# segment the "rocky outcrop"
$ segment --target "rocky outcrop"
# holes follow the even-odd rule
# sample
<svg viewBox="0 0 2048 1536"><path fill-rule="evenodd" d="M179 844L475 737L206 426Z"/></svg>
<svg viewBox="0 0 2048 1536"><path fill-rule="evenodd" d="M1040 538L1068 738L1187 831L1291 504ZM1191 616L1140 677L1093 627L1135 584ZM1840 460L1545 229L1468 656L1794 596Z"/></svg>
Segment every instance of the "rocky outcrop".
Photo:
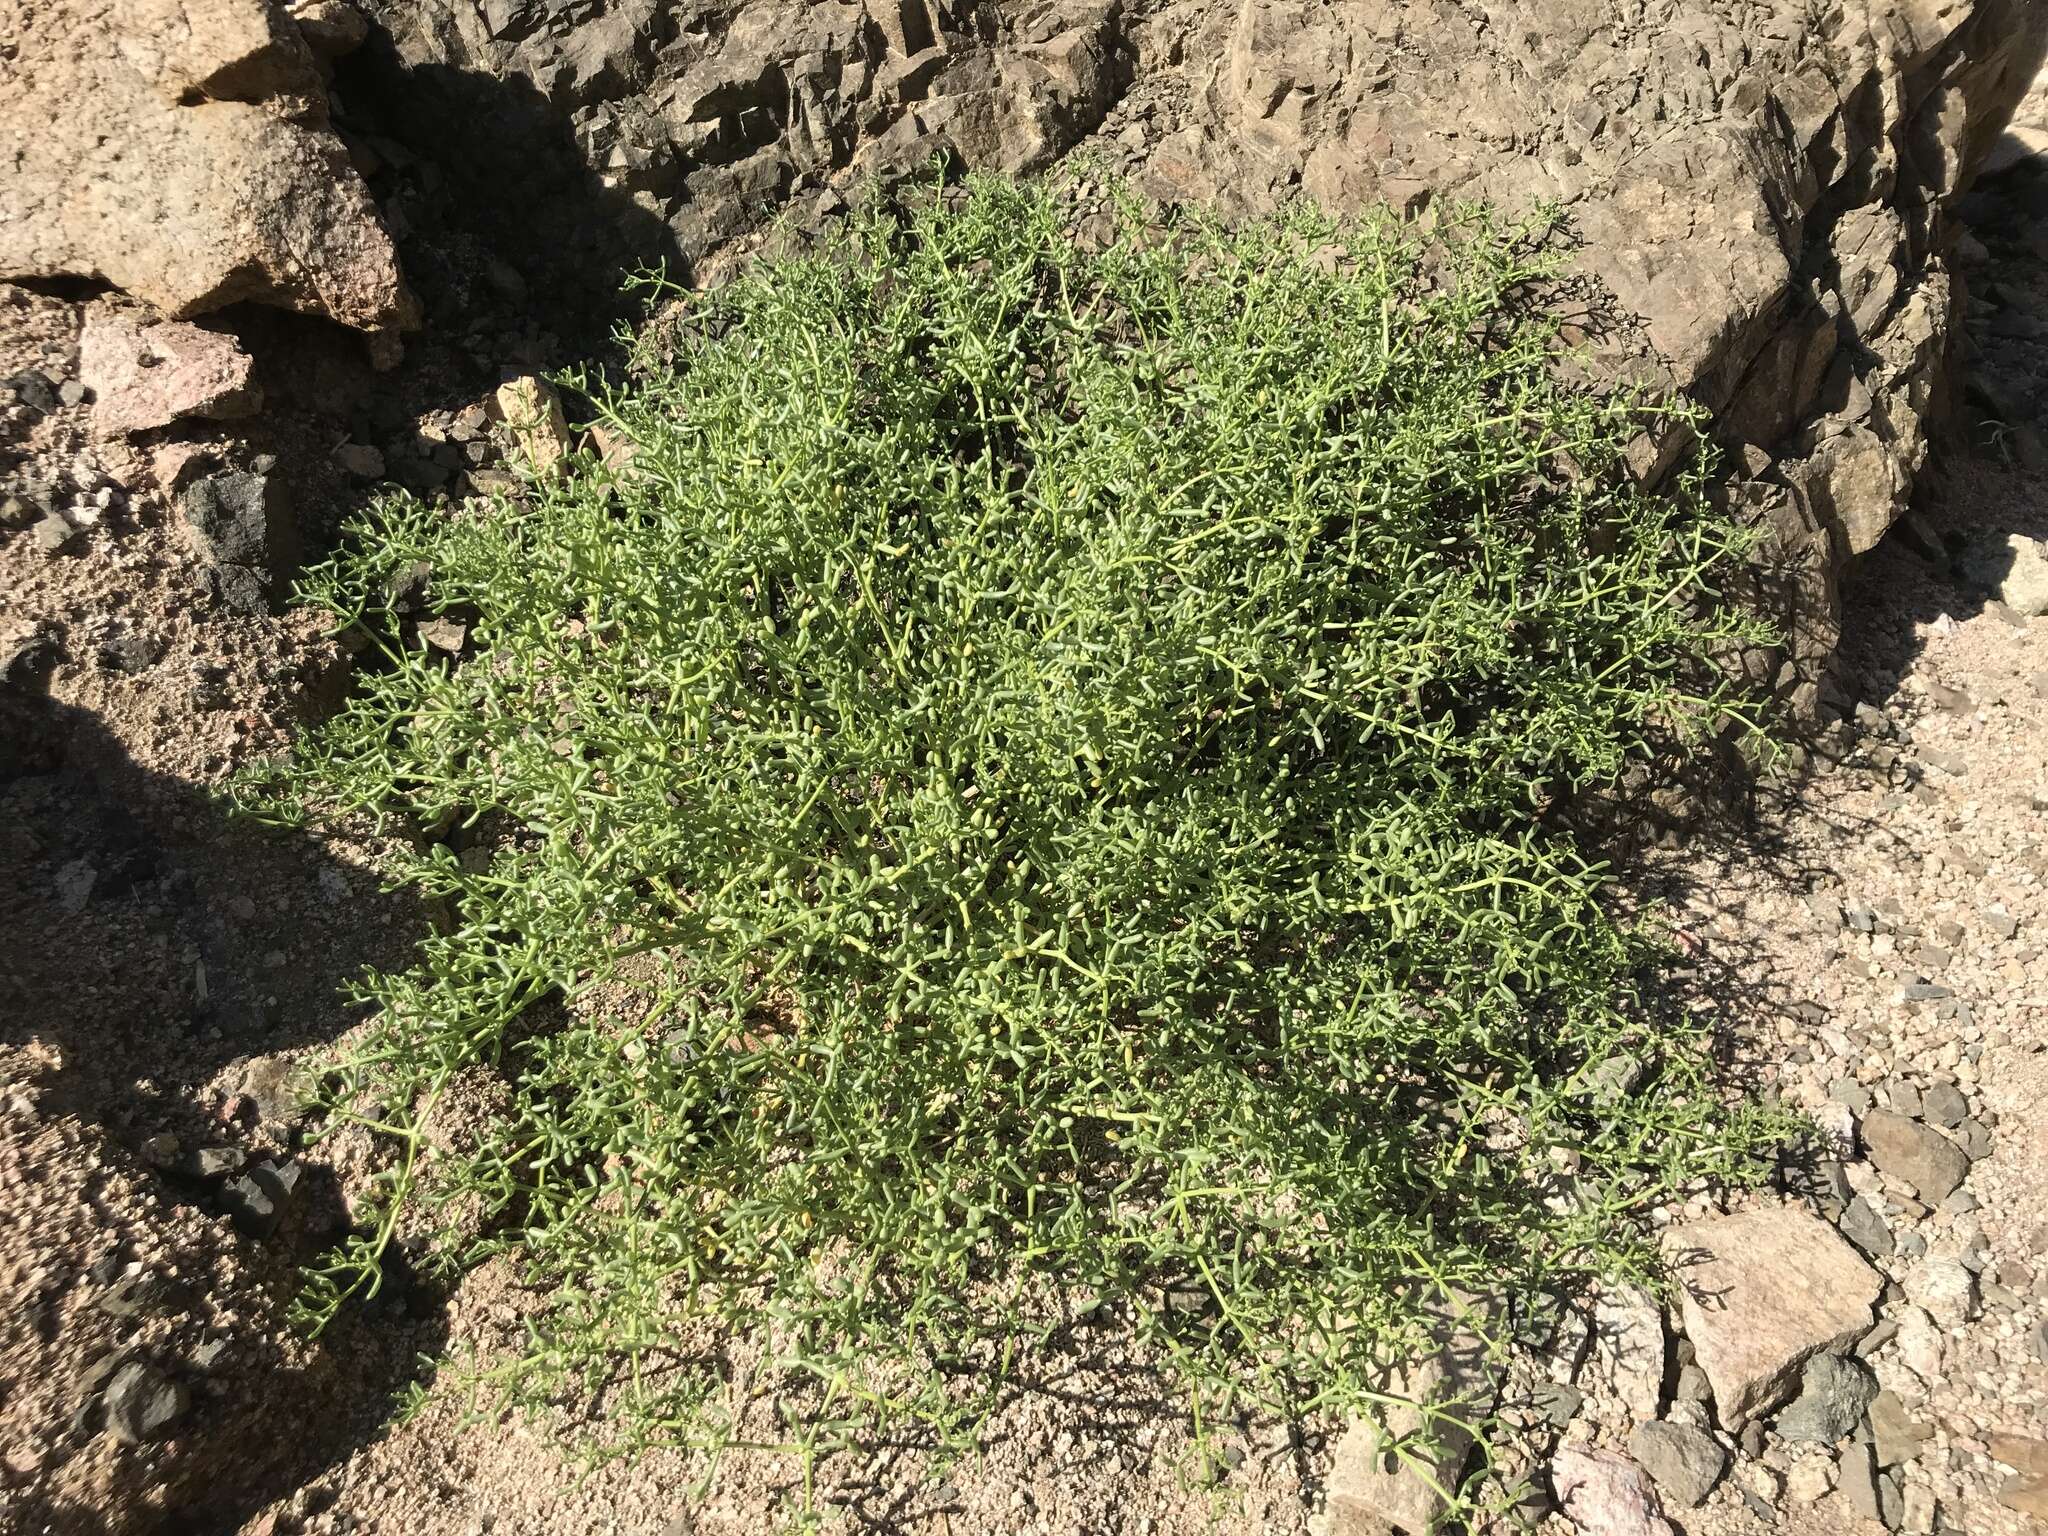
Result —
<svg viewBox="0 0 2048 1536"><path fill-rule="evenodd" d="M1870 549L1905 508L1942 402L1945 360L1960 298L1947 254L1955 233L1948 211L2003 129L2042 55L2048 15L2020 0L1856 0L1820 11L1797 0L1512 0L1480 9L1443 0L1377 0L1334 8L1308 0L1239 0L1222 48L1185 47L1214 57L1199 86L1209 111L1154 156L1154 172L1191 195L1250 178L1272 197L1296 186L1339 209L1383 200L1412 212L1445 200L1482 199L1510 208L1558 203L1583 243L1578 259L1616 301L1609 328L1587 338L1614 368L1642 365L1716 412L1718 437L1747 482L1741 492L1770 527L1766 596L1793 628L1793 667L1775 680L1814 699L1813 663L1833 650L1840 615L1835 580L1844 562ZM1674 439L1644 461L1655 474L1683 446Z"/></svg>
<svg viewBox="0 0 2048 1536"><path fill-rule="evenodd" d="M33 6L9 0L15 23L5 28L13 55L0 75L0 116L10 148L0 179L0 277L75 276L108 281L180 319L249 300L322 315L388 340L415 319L392 243L341 141L328 127L327 92L314 51L289 15L271 0L64 0Z"/></svg>
<svg viewBox="0 0 2048 1536"><path fill-rule="evenodd" d="M1714 411L1743 498L1769 527L1760 594L1796 628L1790 652L1747 657L1752 672L1814 702L1816 661L1834 648L1841 566L1873 545L1905 506L1939 411L1959 286L1947 260L1953 202L2000 135L2048 40L2048 12L2026 0L1857 0L1818 9L1801 0L1363 0L859 0L822 4L594 0L568 7L529 0L371 0L391 39L350 96L372 99L416 154L458 141L443 165L497 190L501 235L542 252L572 250L592 222L586 205L550 224L573 201L536 171L535 141L551 137L632 247L701 267L780 209L808 218L835 209L851 172L911 168L943 149L976 166L1029 170L1084 142L1156 197L1256 210L1304 191L1340 210L1386 201L1411 213L1459 199L1563 206L1594 284L1583 337L1609 368L1687 391ZM1644 446L1642 469L1662 474L1686 446L1678 436Z"/></svg>
<svg viewBox="0 0 2048 1536"><path fill-rule="evenodd" d="M820 213L842 206L835 183L857 172L905 170L945 153L977 166L1020 172L1041 167L1097 126L1127 75L1118 0L1057 0L1027 7L974 0L784 0L666 5L653 0L600 0L572 6L529 0L370 0L388 35L372 44L353 90L410 153L435 155L440 169L468 188L493 243L541 269L589 246L591 212L624 233L632 256L673 256L693 265L786 207Z"/></svg>

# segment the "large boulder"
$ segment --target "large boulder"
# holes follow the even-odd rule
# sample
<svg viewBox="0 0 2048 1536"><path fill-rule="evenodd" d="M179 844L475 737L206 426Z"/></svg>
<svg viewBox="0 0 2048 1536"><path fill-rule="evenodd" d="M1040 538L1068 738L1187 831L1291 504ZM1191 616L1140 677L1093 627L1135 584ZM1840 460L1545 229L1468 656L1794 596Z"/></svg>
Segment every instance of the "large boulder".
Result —
<svg viewBox="0 0 2048 1536"><path fill-rule="evenodd" d="M328 126L326 89L314 55L289 15L272 0L59 0L34 6L10 0L12 58L0 77L0 116L9 146L0 180L0 277L82 276L112 283L180 319L249 300L323 316L373 334L389 354L395 333L416 320L392 242L341 141Z"/></svg>

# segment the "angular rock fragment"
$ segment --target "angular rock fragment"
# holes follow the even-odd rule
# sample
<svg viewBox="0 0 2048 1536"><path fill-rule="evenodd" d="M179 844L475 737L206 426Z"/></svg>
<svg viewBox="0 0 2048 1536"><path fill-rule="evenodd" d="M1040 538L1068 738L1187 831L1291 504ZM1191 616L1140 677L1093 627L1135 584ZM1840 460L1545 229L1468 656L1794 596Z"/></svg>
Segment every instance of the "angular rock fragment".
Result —
<svg viewBox="0 0 2048 1536"><path fill-rule="evenodd" d="M1485 1349L1471 1332L1453 1327L1446 1342L1434 1355L1391 1374L1384 1390L1407 1403L1385 1409L1381 1426L1362 1420L1352 1423L1335 1448L1325 1494L1332 1536L1376 1536L1388 1530L1430 1531L1446 1506L1442 1491L1455 1486L1474 1439L1461 1420L1483 1415L1495 1388Z"/></svg>
<svg viewBox="0 0 2048 1536"><path fill-rule="evenodd" d="M189 1390L151 1365L138 1361L123 1365L106 1385L104 1407L108 1431L123 1444L139 1445L167 1437L190 1403Z"/></svg>
<svg viewBox="0 0 2048 1536"><path fill-rule="evenodd" d="M1830 1225L1801 1209L1784 1207L1759 1209L1685 1225L1666 1234L1664 1250L1679 1289L1685 1331L1711 1383L1722 1424L1731 1426L1775 1407L1790 1395L1806 1362L1816 1354L1844 1349L1872 1325L1872 1307L1883 1289L1883 1280Z"/></svg>
<svg viewBox="0 0 2048 1536"><path fill-rule="evenodd" d="M1707 1432L1695 1427L1671 1422L1656 1421L1638 1426L1629 1441L1629 1450L1665 1495L1681 1506L1689 1508L1700 1505L1728 1467L1729 1455Z"/></svg>
<svg viewBox="0 0 2048 1536"><path fill-rule="evenodd" d="M1773 1426L1780 1439L1832 1446L1845 1438L1860 1424L1879 1389L1876 1379L1860 1361L1822 1353L1809 1360L1802 1373L1799 1396L1778 1418Z"/></svg>
<svg viewBox="0 0 2048 1536"><path fill-rule="evenodd" d="M95 309L88 314L80 339L80 377L93 394L93 422L100 434L113 436L157 429L189 416L225 421L254 414L262 404L261 390L251 381L252 361L227 335L182 322L145 323L133 315Z"/></svg>
<svg viewBox="0 0 2048 1536"><path fill-rule="evenodd" d="M1861 1122L1861 1133L1872 1161L1882 1173L1910 1185L1921 1200L1936 1205L1961 1185L1968 1172L1969 1159L1961 1148L1931 1127L1890 1110L1872 1110Z"/></svg>
<svg viewBox="0 0 2048 1536"><path fill-rule="evenodd" d="M1583 1536L1674 1536L1650 1479L1634 1459L1612 1452L1569 1448L1558 1451L1552 1462L1552 1481L1560 1507Z"/></svg>
<svg viewBox="0 0 2048 1536"><path fill-rule="evenodd" d="M193 484L180 498L180 505L199 552L206 563L209 582L218 598L233 611L252 614L264 611L297 560L298 538L281 484L274 477L239 471L212 475Z"/></svg>

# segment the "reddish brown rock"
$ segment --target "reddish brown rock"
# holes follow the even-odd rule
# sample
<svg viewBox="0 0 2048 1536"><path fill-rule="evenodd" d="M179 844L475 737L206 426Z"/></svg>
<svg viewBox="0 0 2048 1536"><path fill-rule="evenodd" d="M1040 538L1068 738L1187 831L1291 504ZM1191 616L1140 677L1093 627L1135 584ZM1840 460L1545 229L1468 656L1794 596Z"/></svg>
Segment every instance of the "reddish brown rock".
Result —
<svg viewBox="0 0 2048 1536"><path fill-rule="evenodd" d="M152 430L190 416L225 421L250 415L261 407L261 390L251 381L252 361L231 336L184 322L148 323L132 314L96 309L87 316L80 339L80 379L93 394L93 419L96 430L110 436Z"/></svg>

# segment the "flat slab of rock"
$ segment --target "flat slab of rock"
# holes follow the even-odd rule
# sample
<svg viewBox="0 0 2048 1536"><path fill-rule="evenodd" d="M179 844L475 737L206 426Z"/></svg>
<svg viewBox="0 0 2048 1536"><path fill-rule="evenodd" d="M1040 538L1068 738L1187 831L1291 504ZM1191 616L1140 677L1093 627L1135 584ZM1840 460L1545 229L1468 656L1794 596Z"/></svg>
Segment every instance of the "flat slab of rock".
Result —
<svg viewBox="0 0 2048 1536"><path fill-rule="evenodd" d="M1657 1421L1640 1425L1629 1440L1630 1451L1664 1493L1686 1508L1700 1505L1729 1465L1729 1454L1705 1431L1686 1424Z"/></svg>
<svg viewBox="0 0 2048 1536"><path fill-rule="evenodd" d="M1806 1362L1817 1354L1845 1349L1870 1327L1884 1281L1827 1222L1801 1209L1785 1207L1749 1211L1690 1224L1668 1232L1663 1249L1679 1286L1683 1322L1699 1363L1711 1382L1721 1423L1732 1426L1776 1407L1793 1393Z"/></svg>
<svg viewBox="0 0 2048 1536"><path fill-rule="evenodd" d="M1910 1185L1924 1202L1937 1205L1961 1185L1968 1172L1969 1160L1962 1148L1930 1126L1890 1110L1874 1109L1861 1120L1861 1135L1873 1163L1885 1175Z"/></svg>
<svg viewBox="0 0 2048 1536"><path fill-rule="evenodd" d="M80 379L93 395L93 420L97 431L110 436L153 430L189 417L225 420L251 415L261 407L261 392L252 381L252 360L230 336L183 322L149 323L136 316L95 309L86 318L80 338Z"/></svg>
<svg viewBox="0 0 2048 1536"><path fill-rule="evenodd" d="M1336 1445L1326 1487L1329 1536L1385 1536L1389 1532L1427 1532L1446 1508L1440 1489L1454 1487L1474 1441L1458 1419L1483 1417L1493 1391L1493 1375L1482 1347L1471 1333L1458 1329L1436 1354L1393 1374L1384 1386L1389 1393L1418 1405L1386 1408L1382 1426L1355 1420ZM1446 1411L1425 1426L1424 1404Z"/></svg>

